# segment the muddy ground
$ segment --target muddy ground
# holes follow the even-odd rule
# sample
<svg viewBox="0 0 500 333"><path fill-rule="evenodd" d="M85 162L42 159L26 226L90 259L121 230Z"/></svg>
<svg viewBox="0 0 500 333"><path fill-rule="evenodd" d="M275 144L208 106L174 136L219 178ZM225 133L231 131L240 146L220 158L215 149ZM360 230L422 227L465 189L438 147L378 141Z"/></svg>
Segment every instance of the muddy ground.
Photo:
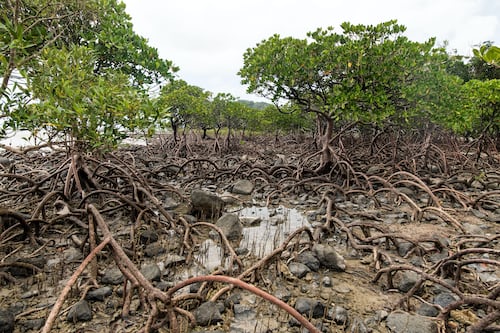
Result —
<svg viewBox="0 0 500 333"><path fill-rule="evenodd" d="M103 156L72 154L55 149L18 153L4 150L2 158L0 208L0 332L179 332L300 332L304 330L286 308L256 294L255 289L227 288L232 280L202 282L191 278L205 276L233 277L267 293L298 311L320 332L474 332L499 331L500 305L499 241L500 205L500 156L492 151L478 156L470 148L408 146L403 158L392 151L363 156L340 155L328 174L317 174L305 144L294 141L277 145L248 142L229 152L205 155L209 145L194 141L188 151L175 151L161 138L144 146L129 146ZM193 204L193 191L201 190L210 204ZM229 214L239 217L228 225L216 221ZM174 293L180 283L188 281L187 285ZM82 262L87 256L89 265L83 269ZM249 188L238 188L245 179Z"/></svg>

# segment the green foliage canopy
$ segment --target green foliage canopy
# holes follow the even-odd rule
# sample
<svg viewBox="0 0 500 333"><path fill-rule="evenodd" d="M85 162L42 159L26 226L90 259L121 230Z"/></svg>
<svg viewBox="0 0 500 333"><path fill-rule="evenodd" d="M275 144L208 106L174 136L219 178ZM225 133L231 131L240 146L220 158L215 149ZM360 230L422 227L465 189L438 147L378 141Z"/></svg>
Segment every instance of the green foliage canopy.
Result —
<svg viewBox="0 0 500 333"><path fill-rule="evenodd" d="M484 43L479 49L474 49L473 52L475 56L482 59L486 62L496 67L500 67L500 47L492 45L488 43Z"/></svg>
<svg viewBox="0 0 500 333"><path fill-rule="evenodd" d="M130 85L128 76L114 70L109 70L98 75L94 74L94 68L96 56L93 50L85 47L74 47L70 49L45 48L38 59L39 63L34 68L36 75L28 76L28 88L37 102L28 104L16 111L16 121L35 132L42 129L48 134L55 137L63 133L84 148L105 148L114 146L129 133L137 129L148 129L153 130L154 120L160 116L152 107L150 100L145 91L140 90Z"/></svg>
<svg viewBox="0 0 500 333"><path fill-rule="evenodd" d="M289 103L278 108L272 104L262 111L265 112L265 119L267 120L263 126L265 129L273 131L277 133L280 131L286 133L304 131L310 130L314 128L314 120L310 114L302 113L300 107L294 104Z"/></svg>
<svg viewBox="0 0 500 333"><path fill-rule="evenodd" d="M131 22L131 18L125 11L126 7L123 2L115 0L93 0L99 8L97 17L87 30L79 44L87 46L93 49L96 53L96 65L95 72L99 73L103 70L110 68L117 70L129 76L135 85L156 84L163 83L167 80L173 79L172 73L179 70L171 61L160 58L158 51L156 48L150 46L147 39L136 34L133 30L133 26Z"/></svg>
<svg viewBox="0 0 500 333"><path fill-rule="evenodd" d="M158 112L153 110L145 92L151 85L163 83L173 79L173 73L178 69L168 60L161 59L156 49L148 45L147 40L134 32L130 17L125 11L125 4L116 0L68 0L60 1L38 0L7 0L0 4L0 73L2 77L1 93L2 97L2 118L6 119L3 126L28 129L35 133L42 128L52 136L58 132L70 136L77 141L88 141L92 147L113 145L122 138L126 130L140 129L151 134L155 126L150 122L163 117ZM13 85L9 83L16 70L22 78Z"/></svg>
<svg viewBox="0 0 500 333"><path fill-rule="evenodd" d="M168 110L171 125L174 131L174 135L176 140L177 130L178 126L185 126L200 124L208 122L207 117L208 107L207 103L210 93L197 86L191 85L183 80L176 80L170 82L161 89L159 98L157 98L156 105L159 109Z"/></svg>
<svg viewBox="0 0 500 333"><path fill-rule="evenodd" d="M53 46L58 47L80 42L85 30L91 29L91 22L95 22L98 15L98 3L93 1L66 0L62 1L34 0L5 0L0 3L0 72L2 76L2 82L0 92L4 93L8 86L9 81L14 70L20 70L29 66L31 61L35 61L45 47Z"/></svg>
<svg viewBox="0 0 500 333"><path fill-rule="evenodd" d="M498 137L500 134L500 79L483 81L477 80L471 80L464 85L464 94L466 97L464 112L470 115L469 126L467 129L469 133L480 132L478 134L492 134Z"/></svg>
<svg viewBox="0 0 500 333"><path fill-rule="evenodd" d="M147 40L134 32L130 17L125 11L125 4L116 0L68 0L60 1L38 0L7 0L0 4L0 67L3 78L2 83L2 92L6 89L12 72L16 69L21 71L30 67L31 63L35 61L45 47L69 47L73 45L87 46L93 49L96 55L94 72L98 74L102 71L111 68L118 70L130 76L131 80L138 85L159 83L172 78L172 73L178 70L169 60L161 59L156 48L149 46Z"/></svg>
<svg viewBox="0 0 500 333"><path fill-rule="evenodd" d="M314 112L330 119L339 120L379 122L398 112L409 112L410 107L414 105L405 94L405 86L417 83L421 71L426 69L428 63L432 57L434 38L424 43L412 42L402 35L406 28L392 21L374 25L353 25L349 23L342 23L342 33L334 33L332 28L320 29L308 34L308 39L285 38L275 35L247 50L244 56L244 67L238 72L242 79L242 83L248 85L248 92L255 92L276 102L287 100L302 106L306 112Z"/></svg>

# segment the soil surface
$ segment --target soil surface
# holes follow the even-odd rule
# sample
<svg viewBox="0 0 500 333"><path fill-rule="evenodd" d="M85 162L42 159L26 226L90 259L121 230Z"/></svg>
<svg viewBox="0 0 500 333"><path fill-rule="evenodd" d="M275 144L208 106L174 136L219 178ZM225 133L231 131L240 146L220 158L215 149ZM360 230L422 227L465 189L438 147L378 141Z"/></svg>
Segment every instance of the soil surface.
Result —
<svg viewBox="0 0 500 333"><path fill-rule="evenodd" d="M443 147L427 154L411 152L405 160L385 156L345 157L326 174L314 173L314 165L303 145L293 141L275 146L248 142L229 153L206 156L207 143L194 141L189 152L175 151L161 138L145 146L128 146L103 156L71 154L55 149L16 153L6 150L0 160L0 332L260 332L304 332L300 324L277 300L289 305L321 332L412 332L414 324L417 332L476 332L500 330L500 246L500 158L497 152L477 156ZM253 287L234 286L231 281L195 280L199 276L232 277ZM207 196L204 204L195 204L194 191ZM229 222L220 221L228 215L237 216ZM267 292L272 299L263 297L257 291Z"/></svg>

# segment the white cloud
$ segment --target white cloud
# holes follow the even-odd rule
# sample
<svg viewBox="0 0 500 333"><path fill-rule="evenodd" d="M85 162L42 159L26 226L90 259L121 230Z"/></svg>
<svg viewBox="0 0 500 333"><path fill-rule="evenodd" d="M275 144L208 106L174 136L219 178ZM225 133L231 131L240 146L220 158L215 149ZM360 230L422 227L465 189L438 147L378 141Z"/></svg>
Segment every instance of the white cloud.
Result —
<svg viewBox="0 0 500 333"><path fill-rule="evenodd" d="M258 99L254 96L247 96L236 73L242 67L242 58L245 50L275 33L285 36L304 38L307 32L312 31L319 27L334 26L337 30L340 23L347 21L353 23L374 24L393 19L406 26L408 37L414 40L423 41L431 37L436 37L438 42L449 41L449 49L456 49L460 54L469 55L471 47L486 40L500 41L500 1L482 0L333 0L265 0L244 1L232 0L214 0L210 1L196 0L170 1L158 0L125 0L127 11L131 16L136 32L150 40L150 44L158 48L161 56L172 61L181 68L179 76L188 82L213 92L229 92L238 97Z"/></svg>

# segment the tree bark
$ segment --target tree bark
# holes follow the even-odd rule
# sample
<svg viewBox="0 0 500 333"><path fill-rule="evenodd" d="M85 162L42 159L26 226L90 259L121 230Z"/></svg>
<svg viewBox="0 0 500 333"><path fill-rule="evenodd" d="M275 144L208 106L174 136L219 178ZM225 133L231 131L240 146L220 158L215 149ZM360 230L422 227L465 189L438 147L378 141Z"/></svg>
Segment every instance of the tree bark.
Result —
<svg viewBox="0 0 500 333"><path fill-rule="evenodd" d="M320 164L316 171L319 172L325 172L332 165L334 161L334 157L332 151L330 143L333 136L333 118L323 115L318 115L319 119L319 138L321 147Z"/></svg>
<svg viewBox="0 0 500 333"><path fill-rule="evenodd" d="M178 129L177 123L172 117L171 119L171 125L173 133L174 141L176 144L178 141L177 135Z"/></svg>

